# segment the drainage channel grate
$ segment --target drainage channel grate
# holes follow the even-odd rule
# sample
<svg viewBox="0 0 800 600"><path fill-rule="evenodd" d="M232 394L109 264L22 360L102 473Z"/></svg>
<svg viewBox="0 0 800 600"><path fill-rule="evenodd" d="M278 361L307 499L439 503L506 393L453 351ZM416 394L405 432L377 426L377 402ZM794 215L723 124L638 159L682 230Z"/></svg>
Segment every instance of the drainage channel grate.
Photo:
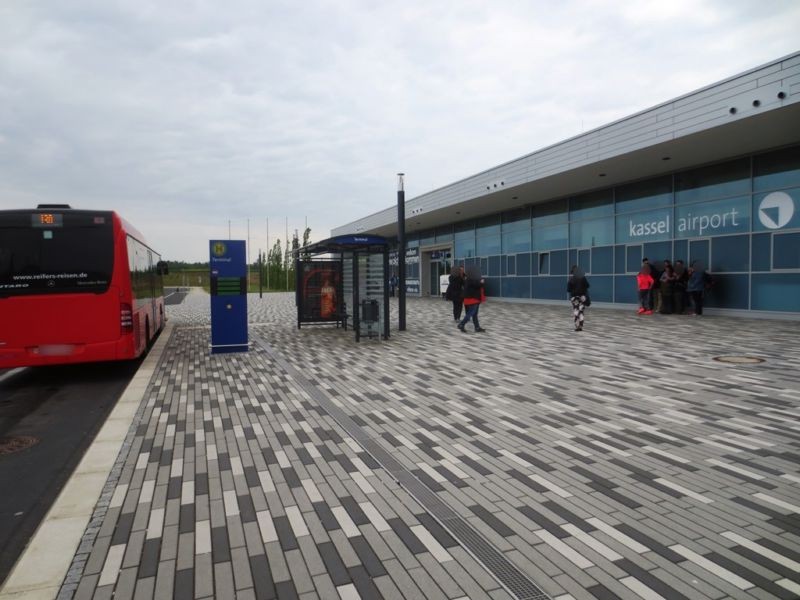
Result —
<svg viewBox="0 0 800 600"><path fill-rule="evenodd" d="M719 356L713 358L714 361L726 363L737 364L756 364L761 363L766 361L761 358L750 356Z"/></svg>
<svg viewBox="0 0 800 600"><path fill-rule="evenodd" d="M287 373L355 440L419 502L473 557L483 565L506 590L519 600L551 600L549 596L524 574L465 520L401 464L375 440L371 437L299 371L287 362L260 336L253 336L255 340L280 367Z"/></svg>

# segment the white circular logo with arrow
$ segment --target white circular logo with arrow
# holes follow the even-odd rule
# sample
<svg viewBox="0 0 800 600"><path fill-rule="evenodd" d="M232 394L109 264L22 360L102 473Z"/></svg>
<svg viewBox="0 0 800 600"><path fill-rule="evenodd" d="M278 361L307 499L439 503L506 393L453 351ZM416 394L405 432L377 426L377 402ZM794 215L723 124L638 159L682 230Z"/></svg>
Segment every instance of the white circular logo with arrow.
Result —
<svg viewBox="0 0 800 600"><path fill-rule="evenodd" d="M794 203L790 195L784 192L774 192L769 194L761 201L758 211L759 221L766 227L770 229L778 229L784 227L792 218L794 214Z"/></svg>

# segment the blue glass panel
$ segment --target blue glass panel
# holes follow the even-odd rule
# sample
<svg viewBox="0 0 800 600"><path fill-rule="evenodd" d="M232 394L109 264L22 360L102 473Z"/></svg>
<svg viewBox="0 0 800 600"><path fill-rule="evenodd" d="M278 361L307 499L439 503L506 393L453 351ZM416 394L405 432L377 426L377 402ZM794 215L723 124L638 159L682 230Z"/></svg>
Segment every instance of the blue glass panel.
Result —
<svg viewBox="0 0 800 600"><path fill-rule="evenodd" d="M613 193L611 189L597 191L575 197L570 200L570 221L589 219L614 214Z"/></svg>
<svg viewBox="0 0 800 600"><path fill-rule="evenodd" d="M549 275L550 271L550 253L540 253L538 256L538 274L545 275Z"/></svg>
<svg viewBox="0 0 800 600"><path fill-rule="evenodd" d="M477 262L480 266L480 270L483 275L484 273L484 275L488 273L488 258L480 258Z"/></svg>
<svg viewBox="0 0 800 600"><path fill-rule="evenodd" d="M550 275L566 275L569 273L568 256L566 250L551 252L550 255Z"/></svg>
<svg viewBox="0 0 800 600"><path fill-rule="evenodd" d="M579 250L577 265L586 273L592 273L591 254L591 250Z"/></svg>
<svg viewBox="0 0 800 600"><path fill-rule="evenodd" d="M501 282L502 278L498 277L494 278L490 278L486 277L484 280L484 289L486 296L492 297L501 297Z"/></svg>
<svg viewBox="0 0 800 600"><path fill-rule="evenodd" d="M475 242L474 238L471 240L456 240L454 243L454 253L455 257L460 258L464 258L471 257L475 256Z"/></svg>
<svg viewBox="0 0 800 600"><path fill-rule="evenodd" d="M672 215L672 208L664 208L660 209L616 216L616 242L637 242L664 240L671 239L674 228L674 221Z"/></svg>
<svg viewBox="0 0 800 600"><path fill-rule="evenodd" d="M695 261L700 261L704 266L708 266L710 261L710 245L709 240L691 240L689 247L689 258L688 265L691 265Z"/></svg>
<svg viewBox="0 0 800 600"><path fill-rule="evenodd" d="M501 233L500 228L500 215L494 215L492 216L483 218L476 221L476 235L479 236L499 235Z"/></svg>
<svg viewBox="0 0 800 600"><path fill-rule="evenodd" d="M568 205L566 199L561 200L541 205L536 205L532 207L532 223L534 227L541 227L564 223L568 223Z"/></svg>
<svg viewBox="0 0 800 600"><path fill-rule="evenodd" d="M435 235L433 231L426 231L419 234L419 245L424 246L435 245Z"/></svg>
<svg viewBox="0 0 800 600"><path fill-rule="evenodd" d="M454 235L455 240L474 240L475 234L474 223L470 221L456 224L454 227L455 232Z"/></svg>
<svg viewBox="0 0 800 600"><path fill-rule="evenodd" d="M684 261L685 264L688 259L688 240L675 240L673 243L673 256L675 260L679 259Z"/></svg>
<svg viewBox="0 0 800 600"><path fill-rule="evenodd" d="M781 234L775 233L773 236L773 269L796 269L800 268L800 233L793 233Z"/></svg>
<svg viewBox="0 0 800 600"><path fill-rule="evenodd" d="M752 235L752 264L751 269L754 271L771 271L771 239L772 235L768 233L763 234L756 234Z"/></svg>
<svg viewBox="0 0 800 600"><path fill-rule="evenodd" d="M622 245L614 246L614 273L624 273L627 271L626 266L626 247Z"/></svg>
<svg viewBox="0 0 800 600"><path fill-rule="evenodd" d="M588 278L590 285L589 293L592 301L605 302L613 302L613 276L592 276Z"/></svg>
<svg viewBox="0 0 800 600"><path fill-rule="evenodd" d="M531 233L530 229L527 229L503 234L502 238L503 252L506 253L515 253L529 251L531 248Z"/></svg>
<svg viewBox="0 0 800 600"><path fill-rule="evenodd" d="M506 277L502 279L502 293L503 297L520 298L530 298L531 278L529 277Z"/></svg>
<svg viewBox="0 0 800 600"><path fill-rule="evenodd" d="M531 274L531 257L530 253L517 254L517 267L516 269L517 275L522 275L522 276Z"/></svg>
<svg viewBox="0 0 800 600"><path fill-rule="evenodd" d="M568 235L569 231L568 224L540 228L533 230L533 249L538 250L548 250L568 247Z"/></svg>
<svg viewBox="0 0 800 600"><path fill-rule="evenodd" d="M749 195L712 202L675 207L675 237L679 238L700 237L723 234L746 232L750 231L750 220L751 204Z"/></svg>
<svg viewBox="0 0 800 600"><path fill-rule="evenodd" d="M757 231L800 228L800 188L794 188L781 191L753 195L753 211L754 217L753 229Z"/></svg>
<svg viewBox="0 0 800 600"><path fill-rule="evenodd" d="M570 238L571 246L581 248L608 245L614 243L614 221L613 217L607 217L605 218L574 222L570 223Z"/></svg>
<svg viewBox="0 0 800 600"><path fill-rule="evenodd" d="M800 273L757 273L752 275L751 300L751 309L755 310L800 312Z"/></svg>
<svg viewBox="0 0 800 600"><path fill-rule="evenodd" d="M406 241L406 247L409 248L419 247L419 239L416 237L408 237Z"/></svg>
<svg viewBox="0 0 800 600"><path fill-rule="evenodd" d="M532 290L533 298L541 299L562 300L567 300L567 293L566 289L567 281L567 277L552 277L542 276L532 278Z"/></svg>
<svg viewBox="0 0 800 600"><path fill-rule="evenodd" d="M529 256L531 257L530 262L530 266L531 270L530 275L535 276L540 275L540 262L539 258L540 254L538 253L533 253Z"/></svg>
<svg viewBox="0 0 800 600"><path fill-rule="evenodd" d="M643 258L647 257L650 263L661 267L665 259L672 261L672 242L657 242L653 243L645 243L643 246Z"/></svg>
<svg viewBox="0 0 800 600"><path fill-rule="evenodd" d="M509 275L516 275L516 255L511 255L506 257L506 273Z"/></svg>
<svg viewBox="0 0 800 600"><path fill-rule="evenodd" d="M749 271L750 267L749 261L750 251L750 235L740 235L738 236L725 236L712 239L711 256L711 263L710 270L715 273L722 272L734 272Z"/></svg>
<svg viewBox="0 0 800 600"><path fill-rule="evenodd" d="M643 256L642 253L642 249L641 245L627 246L626 270L629 273L637 273L641 270Z"/></svg>
<svg viewBox="0 0 800 600"><path fill-rule="evenodd" d="M592 249L591 266L591 272L594 274L609 274L613 273L614 251L614 247L609 246Z"/></svg>
<svg viewBox="0 0 800 600"><path fill-rule="evenodd" d="M628 275L615 275L614 279L615 281L614 302L619 303L623 303L638 304L638 291L636 279L634 275L630 274Z"/></svg>
<svg viewBox="0 0 800 600"><path fill-rule="evenodd" d="M672 176L666 176L658 178L618 187L615 193L617 213L622 213L671 205L673 200L672 189Z"/></svg>
<svg viewBox="0 0 800 600"><path fill-rule="evenodd" d="M574 248L569 250L569 255L568 262L570 266L573 265L577 264L578 258L578 253L577 249L574 249Z"/></svg>
<svg viewBox="0 0 800 600"><path fill-rule="evenodd" d="M476 243L476 254L479 256L486 256L494 254L501 254L501 236L499 235L495 235L484 237L478 237Z"/></svg>
<svg viewBox="0 0 800 600"><path fill-rule="evenodd" d="M745 274L720 274L714 273L714 286L709 292L705 294L704 303L709 307L733 309L748 309L749 275Z"/></svg>
<svg viewBox="0 0 800 600"><path fill-rule="evenodd" d="M676 203L686 203L713 199L742 194L750 192L750 158L745 158L725 163L714 165L680 173L675 175L675 197Z"/></svg>
<svg viewBox="0 0 800 600"><path fill-rule="evenodd" d="M524 230L528 230L531 228L530 211L530 207L526 207L508 212L502 214L502 229L503 233Z"/></svg>
<svg viewBox="0 0 800 600"><path fill-rule="evenodd" d="M754 157L754 191L760 191L800 185L800 146L795 146L790 148Z"/></svg>
<svg viewBox="0 0 800 600"><path fill-rule="evenodd" d="M490 256L488 260L488 270L487 274L491 277L496 277L501 275L501 265L500 267L501 260L501 256Z"/></svg>
<svg viewBox="0 0 800 600"><path fill-rule="evenodd" d="M445 227L437 228L435 238L437 243L446 242L452 241L454 237L453 230L451 226Z"/></svg>

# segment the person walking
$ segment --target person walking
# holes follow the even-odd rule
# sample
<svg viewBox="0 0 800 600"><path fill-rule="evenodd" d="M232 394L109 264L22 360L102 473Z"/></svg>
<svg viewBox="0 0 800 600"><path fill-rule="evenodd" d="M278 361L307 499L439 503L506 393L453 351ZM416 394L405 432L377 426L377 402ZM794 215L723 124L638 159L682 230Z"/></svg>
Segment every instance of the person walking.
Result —
<svg viewBox="0 0 800 600"><path fill-rule="evenodd" d="M577 265L573 265L570 271L570 276L567 285L567 289L570 299L572 305L575 331L582 331L584 323L584 312L589 297L588 292L590 285L583 271Z"/></svg>
<svg viewBox="0 0 800 600"><path fill-rule="evenodd" d="M445 298L452 302L454 320L457 322L461 320L464 298L464 288L466 276L463 266L454 266L449 277L449 283L445 294Z"/></svg>
<svg viewBox="0 0 800 600"><path fill-rule="evenodd" d="M485 299L485 295L484 288L485 282L477 265L469 265L466 270L466 277L463 296L464 298L463 303L466 310L464 318L458 323L457 327L462 333L466 333L465 326L470 319L472 320L475 328L475 332L485 332L486 330L480 327L478 315L480 305Z"/></svg>

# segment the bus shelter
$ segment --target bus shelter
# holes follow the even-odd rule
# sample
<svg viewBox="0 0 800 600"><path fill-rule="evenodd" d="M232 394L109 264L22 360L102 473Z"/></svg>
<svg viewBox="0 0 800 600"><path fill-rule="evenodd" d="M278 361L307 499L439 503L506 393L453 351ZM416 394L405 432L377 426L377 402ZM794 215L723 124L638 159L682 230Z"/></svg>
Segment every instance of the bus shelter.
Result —
<svg viewBox="0 0 800 600"><path fill-rule="evenodd" d="M358 343L363 336L389 338L389 304L388 283L389 275L388 242L384 237L368 235L344 235L325 240L295 250L296 296L297 318L298 329L304 324L333 324L346 330L349 322Z"/></svg>

